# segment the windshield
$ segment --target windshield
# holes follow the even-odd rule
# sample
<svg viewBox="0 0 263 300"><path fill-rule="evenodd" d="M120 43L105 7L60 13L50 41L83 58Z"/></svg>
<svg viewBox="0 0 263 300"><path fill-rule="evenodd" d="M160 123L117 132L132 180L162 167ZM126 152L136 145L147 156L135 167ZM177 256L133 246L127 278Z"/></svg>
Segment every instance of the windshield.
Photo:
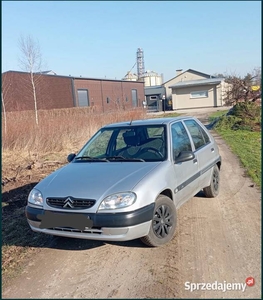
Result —
<svg viewBox="0 0 263 300"><path fill-rule="evenodd" d="M84 162L86 157L88 161L135 161L141 162L146 161L162 161L166 159L167 155L166 128L162 125L145 125L143 126L132 126L124 127L104 128L97 132L93 137L83 148L78 154L75 160Z"/></svg>

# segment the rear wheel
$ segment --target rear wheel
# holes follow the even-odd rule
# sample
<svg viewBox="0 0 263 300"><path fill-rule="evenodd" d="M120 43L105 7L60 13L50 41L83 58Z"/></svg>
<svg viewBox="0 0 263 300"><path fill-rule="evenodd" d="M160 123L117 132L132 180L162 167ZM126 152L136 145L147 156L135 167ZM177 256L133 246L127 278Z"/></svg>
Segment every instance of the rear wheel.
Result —
<svg viewBox="0 0 263 300"><path fill-rule="evenodd" d="M220 173L219 169L217 165L215 165L213 169L211 180L211 182L209 186L204 188L203 190L205 194L205 196L209 198L213 198L217 196L219 194L220 178Z"/></svg>
<svg viewBox="0 0 263 300"><path fill-rule="evenodd" d="M156 201L155 206L153 218L149 233L148 235L141 238L142 242L149 246L157 247L165 244L169 242L173 237L175 232L176 226L176 209L172 200L166 196L162 195L159 195Z"/></svg>

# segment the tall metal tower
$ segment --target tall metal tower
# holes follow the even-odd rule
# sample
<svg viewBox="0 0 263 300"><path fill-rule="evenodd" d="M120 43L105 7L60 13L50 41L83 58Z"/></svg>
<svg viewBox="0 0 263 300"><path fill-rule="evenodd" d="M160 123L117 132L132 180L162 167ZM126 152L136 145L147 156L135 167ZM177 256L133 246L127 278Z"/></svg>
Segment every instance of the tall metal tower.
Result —
<svg viewBox="0 0 263 300"><path fill-rule="evenodd" d="M143 50L142 48L138 48L137 53L137 72L138 78L141 78L144 73L145 73L144 62L144 55Z"/></svg>

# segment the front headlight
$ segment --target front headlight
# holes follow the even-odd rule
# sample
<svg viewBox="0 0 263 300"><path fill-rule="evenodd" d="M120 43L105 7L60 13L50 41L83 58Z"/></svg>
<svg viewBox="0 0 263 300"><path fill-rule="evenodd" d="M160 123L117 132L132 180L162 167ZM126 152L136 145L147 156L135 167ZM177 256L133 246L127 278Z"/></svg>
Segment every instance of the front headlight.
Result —
<svg viewBox="0 0 263 300"><path fill-rule="evenodd" d="M135 194L131 192L127 192L125 193L119 193L111 195L105 198L101 203L99 207L99 210L106 210L123 208L131 205L135 202L136 198L136 194Z"/></svg>
<svg viewBox="0 0 263 300"><path fill-rule="evenodd" d="M28 197L28 201L31 205L32 204L40 206L43 206L43 197L40 191L36 189L32 189Z"/></svg>

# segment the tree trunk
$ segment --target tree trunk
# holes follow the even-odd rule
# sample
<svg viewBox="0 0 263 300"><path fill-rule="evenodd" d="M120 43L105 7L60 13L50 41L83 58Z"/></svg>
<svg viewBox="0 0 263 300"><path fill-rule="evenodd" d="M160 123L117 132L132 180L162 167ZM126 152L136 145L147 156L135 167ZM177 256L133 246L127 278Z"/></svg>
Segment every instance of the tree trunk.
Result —
<svg viewBox="0 0 263 300"><path fill-rule="evenodd" d="M3 92L1 96L2 96L3 113L4 115L4 130L6 136L7 128L6 113L4 101L3 94Z"/></svg>
<svg viewBox="0 0 263 300"><path fill-rule="evenodd" d="M35 87L34 76L32 72L31 75L31 81L33 92L34 101L35 117L36 123L38 126L39 121L38 123L38 115L37 102L36 91Z"/></svg>

